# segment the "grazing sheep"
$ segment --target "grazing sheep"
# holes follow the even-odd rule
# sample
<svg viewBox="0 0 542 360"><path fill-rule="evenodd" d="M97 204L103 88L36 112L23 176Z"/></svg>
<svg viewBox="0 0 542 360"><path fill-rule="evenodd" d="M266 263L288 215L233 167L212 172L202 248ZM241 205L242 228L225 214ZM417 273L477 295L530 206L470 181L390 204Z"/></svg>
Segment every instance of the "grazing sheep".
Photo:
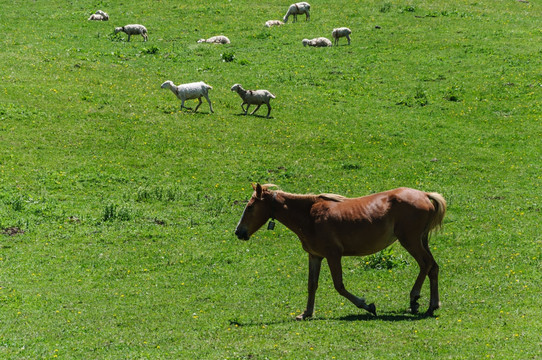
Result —
<svg viewBox="0 0 542 360"><path fill-rule="evenodd" d="M283 20L285 24L288 20L289 15L293 15L293 22L297 22L297 15L300 14L305 14L306 16L306 21L310 20L310 4L306 2L301 2L297 3L291 4L286 14L283 19Z"/></svg>
<svg viewBox="0 0 542 360"><path fill-rule="evenodd" d="M338 45L339 38L344 37L348 40L348 45L350 45L351 41L350 37L351 31L350 29L345 27L340 27L342 28L337 28L333 29L332 34L332 36L334 40L334 45Z"/></svg>
<svg viewBox="0 0 542 360"><path fill-rule="evenodd" d="M122 32L126 33L128 36L127 42L128 41L129 43L131 35L140 35L144 38L144 42L148 40L147 30L144 25L134 24L130 24L132 25L128 25L121 27L119 27L115 28L115 34Z"/></svg>
<svg viewBox="0 0 542 360"><path fill-rule="evenodd" d="M268 108L267 119L269 116L271 111L271 107L269 102L271 98L275 99L275 95L266 90L245 90L240 84L236 84L232 86L231 91L236 91L240 96L244 100L241 106L246 116L250 105L257 105L256 109L250 114L252 115L259 109L262 104L266 104ZM244 105L247 104L247 108L245 110Z"/></svg>
<svg viewBox="0 0 542 360"><path fill-rule="evenodd" d="M312 40L307 39L303 39L302 42L304 46L323 47L330 47L332 46L332 42L328 39L324 37L318 37L320 38L310 39Z"/></svg>
<svg viewBox="0 0 542 360"><path fill-rule="evenodd" d="M109 15L101 10L98 10L88 18L88 20L107 21L109 20Z"/></svg>
<svg viewBox="0 0 542 360"><path fill-rule="evenodd" d="M265 24L266 27L279 26L280 26L284 24L285 23L279 20L268 20Z"/></svg>
<svg viewBox="0 0 542 360"><path fill-rule="evenodd" d="M196 42L201 43L206 43L225 44L230 44L230 40L225 36L221 35L219 36L214 36L208 39L200 39Z"/></svg>
<svg viewBox="0 0 542 360"><path fill-rule="evenodd" d="M169 80L164 82L161 86L161 88L168 88L182 101L181 106L181 111L183 107L190 109L190 108L184 106L185 100L193 99L197 99L200 101L194 110L195 113L202 103L201 97L205 97L209 104L211 113L214 113L211 102L208 95L208 90L213 88L211 86L206 84L203 82L198 82L183 84L176 86Z"/></svg>

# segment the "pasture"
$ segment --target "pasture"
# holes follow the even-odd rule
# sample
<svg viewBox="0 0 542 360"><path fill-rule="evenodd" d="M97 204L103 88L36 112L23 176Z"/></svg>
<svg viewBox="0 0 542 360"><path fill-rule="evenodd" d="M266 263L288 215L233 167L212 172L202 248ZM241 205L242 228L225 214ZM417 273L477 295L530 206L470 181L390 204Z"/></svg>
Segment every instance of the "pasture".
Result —
<svg viewBox="0 0 542 360"><path fill-rule="evenodd" d="M290 1L251 2L246 0L69 1L0 1L2 30L0 66L0 359L364 359L539 359L542 351L541 248L542 8L536 1L494 0L465 1L391 0L344 1L311 0L311 19L268 29L262 25L269 19L282 19ZM429 244L440 267L441 308L428 318L408 314L409 292L419 268L399 245L371 257L343 259L345 287L377 305L378 317L358 309L336 293L324 260L313 320L298 322L293 319L304 309L307 290L307 257L294 234L278 223L274 231L259 230L247 243L236 239L233 232L252 190L251 182L274 183L291 193L334 193L355 197L403 186L440 193L449 202L443 229L432 236ZM177 84L202 80L213 87L209 94L215 113L210 115L205 101L196 113L180 109L180 100L160 85L168 79ZM276 95L270 119L265 119L265 106L254 116L241 115L241 98L229 88L237 82L247 89L267 89ZM327 48L303 48L302 38L330 37L333 27L349 26L353 44ZM114 27L137 23L147 26L149 41L113 33ZM224 34L232 41L229 45L196 44L198 39ZM107 22L86 21L98 8L110 14ZM426 280L420 301L422 311L426 309L430 291ZM185 105L195 107L198 101L189 99Z"/></svg>

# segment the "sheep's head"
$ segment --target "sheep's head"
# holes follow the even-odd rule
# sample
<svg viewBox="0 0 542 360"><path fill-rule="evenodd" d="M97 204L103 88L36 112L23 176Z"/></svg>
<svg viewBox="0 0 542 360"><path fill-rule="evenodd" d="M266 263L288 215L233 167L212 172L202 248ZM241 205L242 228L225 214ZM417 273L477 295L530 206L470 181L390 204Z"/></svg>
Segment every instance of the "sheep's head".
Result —
<svg viewBox="0 0 542 360"><path fill-rule="evenodd" d="M241 85L239 84L235 84L231 87L231 91L240 92L238 91L243 89Z"/></svg>
<svg viewBox="0 0 542 360"><path fill-rule="evenodd" d="M116 34L123 31L123 27L116 27L114 33Z"/></svg>
<svg viewBox="0 0 542 360"><path fill-rule="evenodd" d="M167 88L172 89L170 88L174 87L174 85L172 81L168 80L169 81L165 81L161 86L162 89Z"/></svg>
<svg viewBox="0 0 542 360"><path fill-rule="evenodd" d="M309 44L309 40L307 39L303 39L302 42L304 46L307 46Z"/></svg>
<svg viewBox="0 0 542 360"><path fill-rule="evenodd" d="M206 39L200 39L196 42L198 43L202 43L206 42Z"/></svg>

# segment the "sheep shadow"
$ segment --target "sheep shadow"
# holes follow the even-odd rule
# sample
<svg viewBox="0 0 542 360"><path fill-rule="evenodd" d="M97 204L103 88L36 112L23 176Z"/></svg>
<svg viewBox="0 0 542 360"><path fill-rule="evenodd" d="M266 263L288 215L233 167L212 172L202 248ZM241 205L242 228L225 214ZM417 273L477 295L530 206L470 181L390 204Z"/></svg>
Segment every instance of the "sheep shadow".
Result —
<svg viewBox="0 0 542 360"><path fill-rule="evenodd" d="M185 106L184 108L175 111L178 113L184 114L203 115L209 115L213 114L212 112L208 111L203 111L197 110L199 111L194 111L194 108Z"/></svg>
<svg viewBox="0 0 542 360"><path fill-rule="evenodd" d="M274 117L270 115L270 117L268 118L267 117L263 115L257 114L250 115L250 114L245 115L244 113L237 113L239 114L234 114L234 116L238 116L255 117L263 119L275 119L274 118Z"/></svg>

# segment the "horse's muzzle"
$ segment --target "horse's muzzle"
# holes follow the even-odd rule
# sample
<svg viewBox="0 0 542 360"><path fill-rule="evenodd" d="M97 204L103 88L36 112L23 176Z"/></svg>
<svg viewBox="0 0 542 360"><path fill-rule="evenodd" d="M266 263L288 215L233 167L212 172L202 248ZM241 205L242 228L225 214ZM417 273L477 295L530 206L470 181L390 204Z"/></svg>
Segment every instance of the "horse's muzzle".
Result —
<svg viewBox="0 0 542 360"><path fill-rule="evenodd" d="M235 235L239 238L237 239L244 240L249 240L249 236L247 230L243 228L237 228L235 232Z"/></svg>

